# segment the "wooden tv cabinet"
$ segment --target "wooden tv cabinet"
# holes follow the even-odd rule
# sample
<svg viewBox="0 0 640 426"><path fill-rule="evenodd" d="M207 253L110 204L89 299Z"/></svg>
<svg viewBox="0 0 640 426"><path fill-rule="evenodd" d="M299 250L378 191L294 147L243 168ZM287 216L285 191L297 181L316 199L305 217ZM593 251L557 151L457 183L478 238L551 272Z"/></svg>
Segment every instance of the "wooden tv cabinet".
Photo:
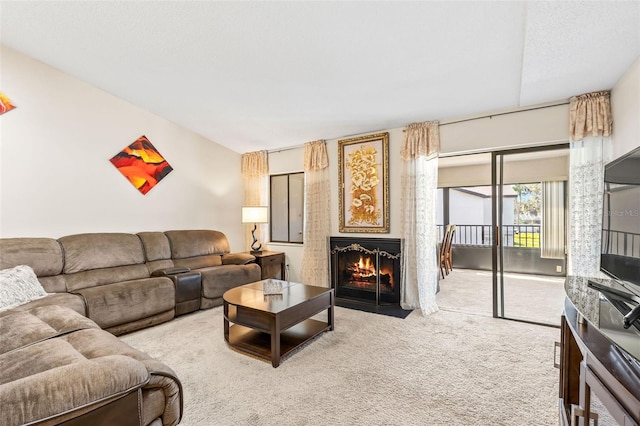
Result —
<svg viewBox="0 0 640 426"><path fill-rule="evenodd" d="M583 317L571 300L567 297L561 328L561 339L559 395L560 423L564 425L578 425L585 426L597 423L598 414L592 411L591 395L595 394L612 417L621 425L640 425L640 364L622 350L597 327Z"/></svg>

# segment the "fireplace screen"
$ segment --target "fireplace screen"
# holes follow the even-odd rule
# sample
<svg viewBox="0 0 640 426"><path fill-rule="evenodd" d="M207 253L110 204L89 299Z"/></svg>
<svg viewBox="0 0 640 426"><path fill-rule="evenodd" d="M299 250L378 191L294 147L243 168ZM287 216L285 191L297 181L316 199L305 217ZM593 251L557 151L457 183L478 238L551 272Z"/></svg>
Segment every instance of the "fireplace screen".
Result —
<svg viewBox="0 0 640 426"><path fill-rule="evenodd" d="M332 286L336 291L336 297L378 304L399 304L400 242L396 239L356 238L341 238L333 237L331 241Z"/></svg>

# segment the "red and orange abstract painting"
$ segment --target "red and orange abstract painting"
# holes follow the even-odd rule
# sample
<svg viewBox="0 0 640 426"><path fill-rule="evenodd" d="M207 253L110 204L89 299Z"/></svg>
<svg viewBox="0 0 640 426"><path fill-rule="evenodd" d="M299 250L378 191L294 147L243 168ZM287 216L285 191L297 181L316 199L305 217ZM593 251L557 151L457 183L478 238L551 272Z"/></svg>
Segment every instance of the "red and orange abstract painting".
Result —
<svg viewBox="0 0 640 426"><path fill-rule="evenodd" d="M131 183L135 187L144 195L173 170L169 164L146 137L143 135L130 145L114 156L110 161Z"/></svg>
<svg viewBox="0 0 640 426"><path fill-rule="evenodd" d="M15 105L13 105L8 97L2 92L0 92L0 114L3 114L15 108Z"/></svg>

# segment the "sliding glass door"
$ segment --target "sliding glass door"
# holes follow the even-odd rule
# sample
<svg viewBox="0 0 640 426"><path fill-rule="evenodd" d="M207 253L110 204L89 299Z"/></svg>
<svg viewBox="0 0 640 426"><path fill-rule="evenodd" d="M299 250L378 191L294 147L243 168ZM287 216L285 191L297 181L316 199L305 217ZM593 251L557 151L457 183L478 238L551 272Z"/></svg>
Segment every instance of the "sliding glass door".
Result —
<svg viewBox="0 0 640 426"><path fill-rule="evenodd" d="M492 221L493 317L550 325L559 325L564 298L565 254L565 198L564 191L566 177L552 174L553 167L545 168L565 156L566 145L550 147L522 149L496 152L492 153Z"/></svg>

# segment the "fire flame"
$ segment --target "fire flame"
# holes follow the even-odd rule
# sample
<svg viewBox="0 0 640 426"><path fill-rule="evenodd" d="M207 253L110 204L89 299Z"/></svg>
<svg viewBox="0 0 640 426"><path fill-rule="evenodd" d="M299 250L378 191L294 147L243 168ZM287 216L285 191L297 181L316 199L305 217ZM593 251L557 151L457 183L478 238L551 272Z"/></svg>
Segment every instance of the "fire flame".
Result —
<svg viewBox="0 0 640 426"><path fill-rule="evenodd" d="M377 272L375 267L370 257L364 257L360 256L358 261L352 264L347 268L351 273L352 279L357 280L375 277Z"/></svg>
<svg viewBox="0 0 640 426"><path fill-rule="evenodd" d="M348 268L351 274L352 279L356 281L360 280L365 279L375 278L378 272L376 268L375 263L371 257L365 256L367 257L360 256L357 262L352 263ZM387 284L393 285L392 271L387 268L381 268L380 273L382 275L387 275L391 281Z"/></svg>

